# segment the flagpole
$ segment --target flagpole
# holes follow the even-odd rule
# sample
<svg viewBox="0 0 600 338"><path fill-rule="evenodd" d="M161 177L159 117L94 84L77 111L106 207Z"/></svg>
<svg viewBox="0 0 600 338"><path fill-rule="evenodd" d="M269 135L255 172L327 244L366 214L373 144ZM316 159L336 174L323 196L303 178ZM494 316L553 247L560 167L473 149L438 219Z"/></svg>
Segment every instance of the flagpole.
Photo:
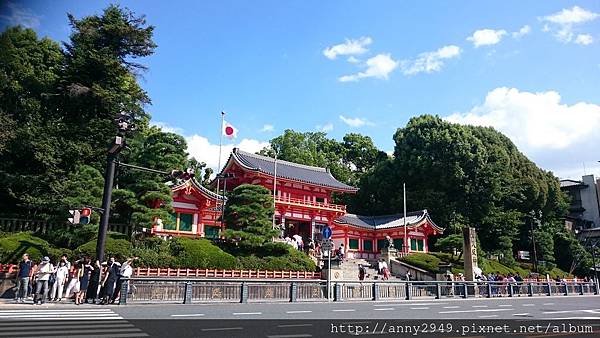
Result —
<svg viewBox="0 0 600 338"><path fill-rule="evenodd" d="M404 214L403 221L404 233L405 249L405 253L408 254L408 241L407 234L406 215L406 192L405 183L403 183L403 194Z"/></svg>
<svg viewBox="0 0 600 338"><path fill-rule="evenodd" d="M221 163L222 143L223 139L224 121L225 112L223 110L221 113L221 127L220 134L219 151L217 176L217 189L216 193L218 197L219 196L220 187L220 179ZM224 221L225 220L221 219L221 229L222 229ZM222 199L221 207L223 208L224 203L224 199ZM216 205L218 208L219 204L219 201L217 201Z"/></svg>
<svg viewBox="0 0 600 338"><path fill-rule="evenodd" d="M277 152L274 148L275 155L274 162L274 172L273 191L273 201L274 211L272 221L272 228L275 229L275 208L276 202L275 204L276 192L277 170Z"/></svg>

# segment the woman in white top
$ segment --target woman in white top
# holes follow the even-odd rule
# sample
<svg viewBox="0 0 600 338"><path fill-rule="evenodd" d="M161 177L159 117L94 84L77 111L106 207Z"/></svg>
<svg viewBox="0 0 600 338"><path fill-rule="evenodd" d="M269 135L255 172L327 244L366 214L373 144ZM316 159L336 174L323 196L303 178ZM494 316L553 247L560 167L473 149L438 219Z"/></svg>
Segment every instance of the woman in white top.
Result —
<svg viewBox="0 0 600 338"><path fill-rule="evenodd" d="M62 299L65 283L68 277L69 271L67 266L65 262L61 261L57 269L56 274L56 280L54 284L52 289L51 296L54 301L61 301Z"/></svg>

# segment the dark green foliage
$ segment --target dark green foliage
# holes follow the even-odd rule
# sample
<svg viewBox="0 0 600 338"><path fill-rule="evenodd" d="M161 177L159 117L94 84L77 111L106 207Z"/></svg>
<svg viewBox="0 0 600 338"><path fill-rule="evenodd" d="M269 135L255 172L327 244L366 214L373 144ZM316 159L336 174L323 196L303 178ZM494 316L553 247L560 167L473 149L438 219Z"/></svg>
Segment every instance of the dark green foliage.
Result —
<svg viewBox="0 0 600 338"><path fill-rule="evenodd" d="M400 260L416 267L429 271L433 273L437 273L439 269L439 265L442 261L441 259L433 255L424 253L413 253L413 254L400 258Z"/></svg>
<svg viewBox="0 0 600 338"><path fill-rule="evenodd" d="M223 251L209 240L201 239L174 238L170 244L170 248L172 255L177 257L176 264L174 267L189 268L208 268L233 269L237 267L237 261L235 257Z"/></svg>
<svg viewBox="0 0 600 338"><path fill-rule="evenodd" d="M63 253L70 254L70 250L55 248L46 241L36 236L29 232L22 232L20 233L6 234L0 238L0 262L5 263L10 263L17 264L21 259L23 254L27 252L30 256L30 259L36 263L40 262L43 256L49 256L53 262L63 254Z"/></svg>
<svg viewBox="0 0 600 338"><path fill-rule="evenodd" d="M301 133L288 129L281 135L271 140L270 148L263 149L260 153L274 158L274 150L277 151L279 159L312 166L325 167L331 171L332 175L342 182L355 186L361 176L378 162L387 159L387 155L375 147L370 137L354 133L346 134L341 142L327 138L324 132L309 132Z"/></svg>
<svg viewBox="0 0 600 338"><path fill-rule="evenodd" d="M116 239L109 237L106 239L105 252L106 257L114 256L119 261L125 260L131 256L132 245L128 240L122 239ZM96 240L92 240L78 247L74 251L75 256L85 256L94 257L96 252Z"/></svg>
<svg viewBox="0 0 600 338"><path fill-rule="evenodd" d="M458 234L453 234L441 239L436 242L436 246L440 251L454 255L455 252L459 252L459 260L462 255L463 247L463 236Z"/></svg>
<svg viewBox="0 0 600 338"><path fill-rule="evenodd" d="M235 188L230 195L227 202L224 217L227 228L225 232L225 237L230 240L239 243L239 247L254 248L253 251L267 243L271 242L273 237L278 236L278 231L273 229L272 225L273 207L273 200L269 190L261 186L245 184Z"/></svg>

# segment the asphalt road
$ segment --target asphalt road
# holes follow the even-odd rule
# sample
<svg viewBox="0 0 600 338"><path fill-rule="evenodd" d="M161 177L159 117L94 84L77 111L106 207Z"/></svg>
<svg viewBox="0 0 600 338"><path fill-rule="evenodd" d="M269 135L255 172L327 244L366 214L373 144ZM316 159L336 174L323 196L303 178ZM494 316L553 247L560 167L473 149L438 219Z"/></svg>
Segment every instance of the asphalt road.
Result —
<svg viewBox="0 0 600 338"><path fill-rule="evenodd" d="M478 299L460 299L381 302L299 303L199 304L145 304L114 306L55 304L40 306L25 304L0 304L0 337L229 337L259 337L278 338L323 337L347 337L368 334L388 336L430 336L435 332L437 337L484 336L558 337L577 335L576 328L590 336L600 336L600 296L557 296ZM509 325L508 331L484 332L480 330L481 324L488 328Z"/></svg>

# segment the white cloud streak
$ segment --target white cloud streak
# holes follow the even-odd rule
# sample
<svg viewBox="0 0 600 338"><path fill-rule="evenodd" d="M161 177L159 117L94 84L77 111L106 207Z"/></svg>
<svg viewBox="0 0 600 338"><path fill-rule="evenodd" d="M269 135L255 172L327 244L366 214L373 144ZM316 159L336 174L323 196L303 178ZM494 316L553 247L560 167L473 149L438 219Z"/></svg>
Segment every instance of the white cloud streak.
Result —
<svg viewBox="0 0 600 338"><path fill-rule="evenodd" d="M553 14L542 18L540 20L545 22L544 31L549 32L554 32L554 36L561 42L566 43L573 42L581 44L581 41L590 41L585 36L587 34L583 34L584 38L580 38L581 34L576 36L575 33L576 27L585 23L593 21L598 18L600 14L592 12L577 6L574 6L569 9L563 9L559 12ZM554 27L550 27L551 24Z"/></svg>
<svg viewBox="0 0 600 338"><path fill-rule="evenodd" d="M582 45L587 45L592 44L594 40L592 36L588 34L579 34L575 40L574 43Z"/></svg>
<svg viewBox="0 0 600 338"><path fill-rule="evenodd" d="M503 36L508 33L504 30L482 29L483 30L478 30L474 32L472 36L468 37L467 40L472 42L476 48L483 46L490 45L494 45L500 42Z"/></svg>
<svg viewBox="0 0 600 338"><path fill-rule="evenodd" d="M37 15L30 10L15 2L8 1L1 5L0 6L0 21L5 21L9 26L13 26L20 25L29 28L36 28L40 26L40 20L41 16Z"/></svg>
<svg viewBox="0 0 600 338"><path fill-rule="evenodd" d="M586 140L593 136L600 127L600 106L598 105L581 102L571 105L561 104L561 98L558 92L552 91L535 93L527 92L522 92L515 88L500 87L495 89L488 93L483 105L475 107L470 111L465 113L455 113L445 118L452 122L485 126L491 126L501 131L511 138L519 146L526 150L545 149L551 150L568 148Z"/></svg>
<svg viewBox="0 0 600 338"><path fill-rule="evenodd" d="M316 128L318 131L327 133L328 132L332 131L334 128L333 124L331 123L327 123L323 125L317 125Z"/></svg>
<svg viewBox="0 0 600 338"><path fill-rule="evenodd" d="M404 75L414 75L422 72L429 73L440 71L444 65L444 60L451 59L457 57L461 54L461 49L457 46L453 45L450 45L439 48L437 51L421 53L415 60L404 60L399 64Z"/></svg>
<svg viewBox="0 0 600 338"><path fill-rule="evenodd" d="M364 71L354 74L341 76L338 80L341 82L350 82L357 81L361 79L366 78L388 79L389 75L392 71L398 67L398 62L392 59L391 54L380 54L368 59L366 62L366 68Z"/></svg>
<svg viewBox="0 0 600 338"><path fill-rule="evenodd" d="M274 130L274 126L270 124L265 124L260 131L261 132L273 132Z"/></svg>
<svg viewBox="0 0 600 338"><path fill-rule="evenodd" d="M526 25L522 27L517 31L512 33L512 37L516 39L518 39L524 36L529 34L531 31L531 27L528 25Z"/></svg>
<svg viewBox="0 0 600 338"><path fill-rule="evenodd" d="M342 115L339 116L339 117L341 121L342 121L349 126L354 128L358 128L366 125L368 126L372 126L375 124L364 118L356 117L352 118L350 117L346 117Z"/></svg>
<svg viewBox="0 0 600 338"><path fill-rule="evenodd" d="M219 160L219 145L210 143L210 141L206 137L199 135L194 135L186 138L188 146L187 150L190 156L201 162L205 162L207 166L213 169L216 173L218 168ZM227 160L233 148L237 147L245 151L254 153L270 145L269 143L253 139L242 139L238 144L226 144L222 146L221 165L222 167Z"/></svg>
<svg viewBox="0 0 600 338"><path fill-rule="evenodd" d="M183 128L175 127L171 126L164 122L158 121L150 121L150 126L154 126L159 128L164 132L180 134L183 134L184 132Z"/></svg>
<svg viewBox="0 0 600 338"><path fill-rule="evenodd" d="M329 59L332 60L336 59L338 55L358 55L366 53L368 50L366 47L372 43L372 39L369 37L362 37L358 39L346 39L344 43L332 46L327 48L323 50L323 55Z"/></svg>

